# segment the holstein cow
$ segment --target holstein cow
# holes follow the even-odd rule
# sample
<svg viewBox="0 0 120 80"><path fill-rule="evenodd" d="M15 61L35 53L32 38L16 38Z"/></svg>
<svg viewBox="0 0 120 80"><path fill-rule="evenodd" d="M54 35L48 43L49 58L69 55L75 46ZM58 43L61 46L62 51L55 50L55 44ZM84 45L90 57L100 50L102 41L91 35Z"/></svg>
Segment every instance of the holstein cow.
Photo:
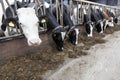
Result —
<svg viewBox="0 0 120 80"><path fill-rule="evenodd" d="M88 14L87 13L87 12L84 7L83 11L84 17L83 16L84 20L83 23L85 27L86 31L88 35L88 37L92 37L93 35L93 30L94 24L91 20Z"/></svg>
<svg viewBox="0 0 120 80"><path fill-rule="evenodd" d="M98 15L95 10L97 10L92 8L91 9L91 22L92 20L95 24L95 28L96 27L98 33L103 33L103 25L104 27L103 23L102 19L103 18L99 17L99 13Z"/></svg>
<svg viewBox="0 0 120 80"><path fill-rule="evenodd" d="M2 24L1 27L3 31L7 31L7 28L11 26L13 27L16 26L19 28L20 26L21 28L23 32L23 33L27 39L28 44L29 46L33 46L40 45L41 41L40 37L39 39L39 34L38 29L39 23L38 25L39 20L35 13L35 10L32 8L28 7L24 8L25 7L19 7L19 4L18 6L17 4L18 8L19 9L15 10L15 5L13 4L11 4L11 6L14 11L14 12L17 16L18 17L13 17L13 16L12 14L9 6L6 10L7 19L6 20L3 16Z"/></svg>
<svg viewBox="0 0 120 80"><path fill-rule="evenodd" d="M103 13L105 19L108 20L108 26L110 27L114 27L113 15L111 15L111 11L110 13L107 9L103 8L105 9L102 9L102 13Z"/></svg>
<svg viewBox="0 0 120 80"><path fill-rule="evenodd" d="M46 2L44 2L44 5L46 9L45 8L46 14L46 15L42 17L41 12L40 8L39 10L38 8L38 12L40 23L41 25L43 21L41 21L45 19L41 19L41 17L46 19L47 24L47 28L50 29L54 30L52 32L52 37L54 41L56 44L58 50L62 51L63 49L63 45L66 32L66 29L61 26L57 21L57 20L51 11L50 6L51 5ZM41 7L42 7L42 6L41 5Z"/></svg>
<svg viewBox="0 0 120 80"><path fill-rule="evenodd" d="M68 39L69 39L71 43L75 45L78 44L78 39L79 29L77 28L76 27L73 23L72 19L71 21L70 13L70 9L69 11L67 5L62 4L57 7L59 7L63 5L63 22L64 26L68 26L69 27L67 31L66 35L68 35ZM54 16L56 13L56 8L54 8L53 10ZM61 12L57 12L59 13ZM61 14L59 14L59 15L60 15Z"/></svg>
<svg viewBox="0 0 120 80"><path fill-rule="evenodd" d="M99 9L96 10L96 11L100 16L103 20L104 29L106 29L107 26L112 27L115 25L113 24L118 22L118 20L115 16L115 12L113 10L111 11L108 10L104 8L105 9L101 8Z"/></svg>

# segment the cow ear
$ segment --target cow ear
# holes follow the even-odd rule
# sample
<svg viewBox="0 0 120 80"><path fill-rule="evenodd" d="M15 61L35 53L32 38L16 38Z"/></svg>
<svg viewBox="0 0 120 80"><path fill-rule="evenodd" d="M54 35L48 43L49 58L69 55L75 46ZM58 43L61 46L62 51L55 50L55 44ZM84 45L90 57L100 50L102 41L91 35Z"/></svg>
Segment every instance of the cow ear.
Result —
<svg viewBox="0 0 120 80"><path fill-rule="evenodd" d="M4 32L6 30L6 26L7 25L3 24L2 23L1 28Z"/></svg>

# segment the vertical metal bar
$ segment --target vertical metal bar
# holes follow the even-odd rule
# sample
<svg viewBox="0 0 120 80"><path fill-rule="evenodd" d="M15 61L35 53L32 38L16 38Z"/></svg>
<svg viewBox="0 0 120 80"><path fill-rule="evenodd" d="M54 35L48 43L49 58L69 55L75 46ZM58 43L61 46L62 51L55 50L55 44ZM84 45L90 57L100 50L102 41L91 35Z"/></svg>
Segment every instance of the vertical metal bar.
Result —
<svg viewBox="0 0 120 80"><path fill-rule="evenodd" d="M82 13L82 24L84 21L84 14ZM82 7L83 9L84 7L84 3L82 1ZM82 8L82 12L83 12L83 10Z"/></svg>
<svg viewBox="0 0 120 80"><path fill-rule="evenodd" d="M59 6L58 1L59 0L56 0L56 14L57 22L59 22L58 10L58 4Z"/></svg>
<svg viewBox="0 0 120 80"><path fill-rule="evenodd" d="M78 22L79 18L78 19L79 16L79 6L78 5L79 3L77 1L77 24L79 24L79 20Z"/></svg>
<svg viewBox="0 0 120 80"><path fill-rule="evenodd" d="M16 0L14 0L15 8L16 11L18 7L17 8L17 4ZM16 26L15 24L16 28L16 32L19 33L18 30L17 24Z"/></svg>
<svg viewBox="0 0 120 80"><path fill-rule="evenodd" d="M51 9L51 13L52 11L52 0L50 0L50 2L51 8L50 6Z"/></svg>
<svg viewBox="0 0 120 80"><path fill-rule="evenodd" d="M91 21L91 7L89 3L88 5L88 12L89 18Z"/></svg>
<svg viewBox="0 0 120 80"><path fill-rule="evenodd" d="M61 0L61 1L60 5L61 3L60 11L60 23L63 27L63 7L64 3L63 5L63 0Z"/></svg>
<svg viewBox="0 0 120 80"><path fill-rule="evenodd" d="M83 23L84 19L83 7L83 4L81 0L81 9L80 7L81 13L80 11L81 17L81 23Z"/></svg>
<svg viewBox="0 0 120 80"><path fill-rule="evenodd" d="M3 0L2 0L1 4L3 13L5 19L7 19L7 18L4 5Z"/></svg>
<svg viewBox="0 0 120 80"><path fill-rule="evenodd" d="M73 1L71 0L69 2L70 12L70 16L72 16L73 10Z"/></svg>
<svg viewBox="0 0 120 80"><path fill-rule="evenodd" d="M43 28L44 26L44 31L48 30L47 29L47 24L46 22L42 25L44 25ZM43 6L43 12L44 14L42 15L46 15L46 9L44 5Z"/></svg>

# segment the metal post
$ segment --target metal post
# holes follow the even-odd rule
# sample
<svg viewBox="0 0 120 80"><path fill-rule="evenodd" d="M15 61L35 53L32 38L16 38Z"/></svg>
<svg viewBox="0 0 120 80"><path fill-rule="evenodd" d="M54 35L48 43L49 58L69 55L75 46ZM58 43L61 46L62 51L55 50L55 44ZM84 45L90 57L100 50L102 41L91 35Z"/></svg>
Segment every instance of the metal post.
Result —
<svg viewBox="0 0 120 80"><path fill-rule="evenodd" d="M61 4L60 11L60 23L63 27L63 4L64 6L63 0L61 0Z"/></svg>
<svg viewBox="0 0 120 80"><path fill-rule="evenodd" d="M15 8L16 11L18 7L17 4L16 0L14 0ZM19 33L18 30L17 24L16 26L16 32Z"/></svg>
<svg viewBox="0 0 120 80"><path fill-rule="evenodd" d="M59 22L58 10L58 4L59 6L58 1L59 0L56 0L56 14L57 22Z"/></svg>

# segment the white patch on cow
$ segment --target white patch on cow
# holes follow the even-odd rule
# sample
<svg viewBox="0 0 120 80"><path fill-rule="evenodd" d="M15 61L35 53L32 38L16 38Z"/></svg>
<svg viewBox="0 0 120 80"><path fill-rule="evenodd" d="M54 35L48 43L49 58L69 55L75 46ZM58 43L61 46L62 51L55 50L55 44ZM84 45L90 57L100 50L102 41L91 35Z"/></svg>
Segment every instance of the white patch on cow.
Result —
<svg viewBox="0 0 120 80"><path fill-rule="evenodd" d="M83 13L86 14L87 14L86 10L84 9L83 8Z"/></svg>
<svg viewBox="0 0 120 80"><path fill-rule="evenodd" d="M102 21L100 22L101 28L101 32L99 33L103 33L103 22Z"/></svg>
<svg viewBox="0 0 120 80"><path fill-rule="evenodd" d="M21 27L23 31L23 33L27 39L28 43L29 46L36 45L40 45L41 41L41 39L39 37L38 28L39 24L38 26L38 21L39 21L35 13L35 10L32 8L21 8L17 10L18 18L19 18L19 22L21 25Z"/></svg>
<svg viewBox="0 0 120 80"><path fill-rule="evenodd" d="M78 42L78 41L79 29L76 28L74 29L76 33L76 41L75 43L77 46Z"/></svg>
<svg viewBox="0 0 120 80"><path fill-rule="evenodd" d="M51 7L50 6L50 4L44 1L44 6L47 8Z"/></svg>
<svg viewBox="0 0 120 80"><path fill-rule="evenodd" d="M8 28L7 26L6 29L4 32L5 36L8 37L9 37Z"/></svg>
<svg viewBox="0 0 120 80"><path fill-rule="evenodd" d="M109 18L111 19L111 22L108 22L108 26L110 27L114 27L113 17Z"/></svg>
<svg viewBox="0 0 120 80"><path fill-rule="evenodd" d="M61 32L62 41L63 40L64 40L66 33L67 32Z"/></svg>
<svg viewBox="0 0 120 80"><path fill-rule="evenodd" d="M88 34L88 37L92 37L93 35L93 27L94 26L90 25L90 34Z"/></svg>
<svg viewBox="0 0 120 80"><path fill-rule="evenodd" d="M105 20L105 24L104 29L105 30L108 24L108 20Z"/></svg>
<svg viewBox="0 0 120 80"><path fill-rule="evenodd" d="M95 9L99 9L99 6L95 6Z"/></svg>
<svg viewBox="0 0 120 80"><path fill-rule="evenodd" d="M111 11L115 16L115 12L114 9L111 9Z"/></svg>
<svg viewBox="0 0 120 80"><path fill-rule="evenodd" d="M100 7L100 11L103 11L102 7L101 9Z"/></svg>

